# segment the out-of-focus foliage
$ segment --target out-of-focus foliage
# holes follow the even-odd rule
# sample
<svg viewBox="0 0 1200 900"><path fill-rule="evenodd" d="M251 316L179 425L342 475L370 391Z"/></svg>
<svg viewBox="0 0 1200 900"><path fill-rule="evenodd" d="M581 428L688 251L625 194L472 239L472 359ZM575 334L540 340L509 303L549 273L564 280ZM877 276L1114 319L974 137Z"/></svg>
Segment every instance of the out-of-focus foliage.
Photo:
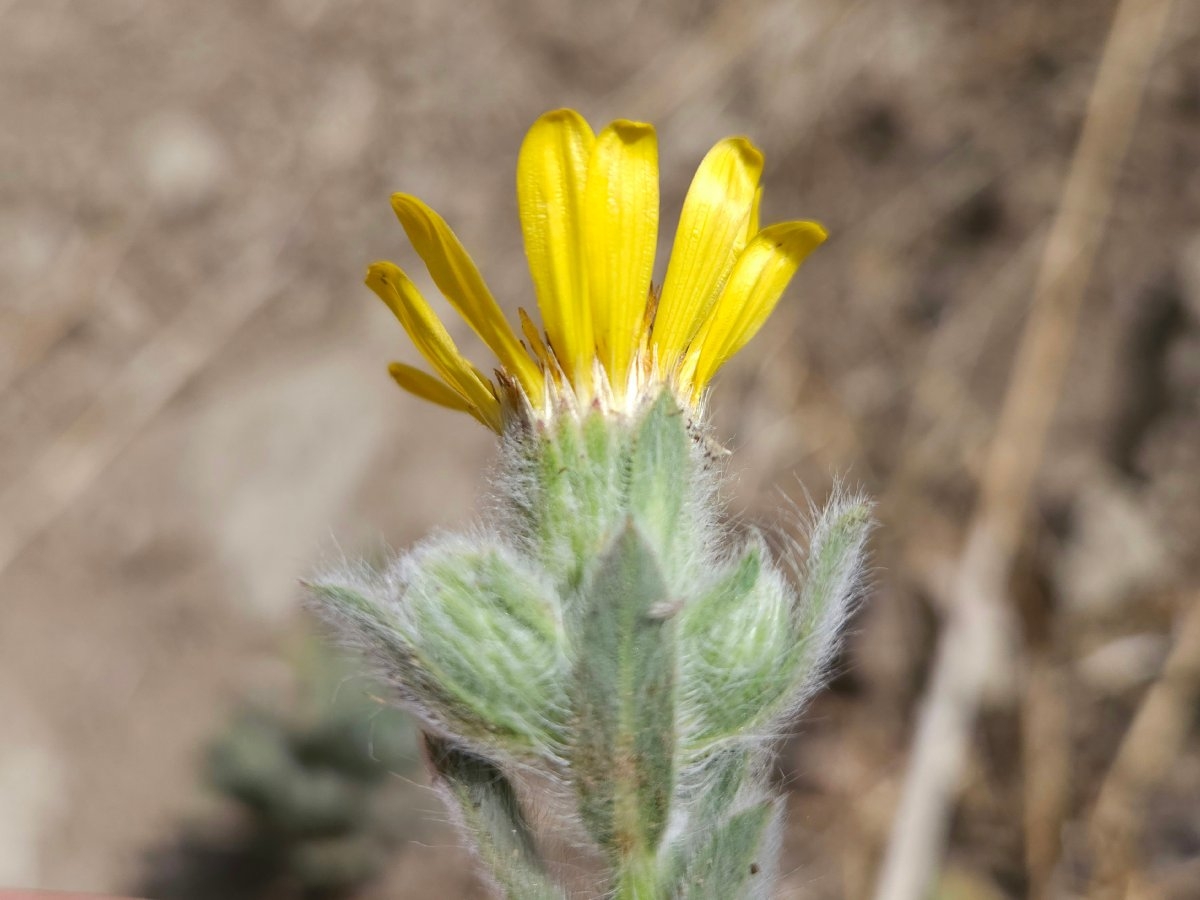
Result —
<svg viewBox="0 0 1200 900"><path fill-rule="evenodd" d="M339 661L320 653L310 654L302 673L301 695L292 706L280 709L250 704L237 713L207 751L205 781L237 811L227 822L188 824L174 847L150 854L150 872L138 891L157 900L184 900L341 897L349 895L373 878L409 828L410 815L396 789L397 775L409 772L417 759L414 731L404 715L382 707L362 678L350 677Z"/></svg>

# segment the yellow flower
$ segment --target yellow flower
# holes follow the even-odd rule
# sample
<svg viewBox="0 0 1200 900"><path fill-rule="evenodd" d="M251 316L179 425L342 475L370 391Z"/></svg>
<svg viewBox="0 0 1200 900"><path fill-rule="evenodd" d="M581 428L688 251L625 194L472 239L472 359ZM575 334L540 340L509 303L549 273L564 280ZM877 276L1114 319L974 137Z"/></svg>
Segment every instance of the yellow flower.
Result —
<svg viewBox="0 0 1200 900"><path fill-rule="evenodd" d="M499 433L507 421L543 420L564 412L578 413L594 406L613 412L634 412L649 393L669 387L687 409L698 410L709 380L761 329L802 260L827 237L820 225L805 220L758 227L762 155L745 137L719 141L702 160L686 197L661 293L651 286L659 218L657 139L652 125L616 120L596 135L577 112L565 109L546 113L535 122L523 142L517 166L517 196L526 252L545 331L545 340L523 309L519 311L523 341L517 336L461 243L439 215L411 194L393 194L392 207L438 288L500 360L494 381L470 363L458 350L443 325L408 277L391 262L371 265L366 281L398 318L437 377L399 362L390 366L391 375L405 389L437 404L467 412Z"/></svg>

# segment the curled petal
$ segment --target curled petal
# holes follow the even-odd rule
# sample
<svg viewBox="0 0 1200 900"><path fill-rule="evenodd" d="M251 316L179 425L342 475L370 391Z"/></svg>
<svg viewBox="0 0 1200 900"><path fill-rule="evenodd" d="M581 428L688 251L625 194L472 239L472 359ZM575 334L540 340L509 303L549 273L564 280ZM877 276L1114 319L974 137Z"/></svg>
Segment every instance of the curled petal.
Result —
<svg viewBox="0 0 1200 900"><path fill-rule="evenodd" d="M378 262L369 267L366 283L392 311L403 326L416 347L446 384L462 397L476 417L498 432L502 429L500 404L490 383L480 375L458 350L443 325L408 277L394 263Z"/></svg>
<svg viewBox="0 0 1200 900"><path fill-rule="evenodd" d="M809 253L826 239L826 231L816 222L801 221L780 223L766 228L753 238L738 258L720 296L688 352L689 361L695 366L690 378L694 395L698 395L723 364L738 352L756 334L773 310L791 278Z"/></svg>
<svg viewBox="0 0 1200 900"><path fill-rule="evenodd" d="M653 339L663 366L669 368L678 360L709 313L747 240L746 233L750 226L757 232L757 188L763 165L762 154L746 138L729 138L716 144L700 164L685 199L654 326Z"/></svg>
<svg viewBox="0 0 1200 900"><path fill-rule="evenodd" d="M450 387L440 379L414 367L398 362L391 362L388 368L389 374L400 387L420 398L452 410L470 413L486 425L488 424L477 411L457 390Z"/></svg>
<svg viewBox="0 0 1200 900"><path fill-rule="evenodd" d="M398 193L392 196L392 206L414 247L427 266L431 276L441 292L493 352L508 371L515 375L527 391L540 393L542 381L540 371L523 348L466 250L444 220L422 201L410 195Z"/></svg>

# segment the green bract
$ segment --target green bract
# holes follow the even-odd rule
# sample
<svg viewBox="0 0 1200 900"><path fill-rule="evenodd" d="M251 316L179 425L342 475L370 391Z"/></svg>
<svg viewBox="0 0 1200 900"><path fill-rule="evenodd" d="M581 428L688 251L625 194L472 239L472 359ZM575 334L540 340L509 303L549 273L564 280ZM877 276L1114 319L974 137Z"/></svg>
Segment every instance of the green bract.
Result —
<svg viewBox="0 0 1200 900"><path fill-rule="evenodd" d="M500 895L518 900L569 896L542 857L530 822L553 822L564 805L605 873L602 894L619 898L729 898L769 896L775 827L782 809L763 772L773 740L821 678L858 589L870 510L862 499L836 499L811 525L808 559L787 562L804 576L802 585L790 584L757 534L737 539L719 520L715 473L703 436L667 390L634 416L568 415L507 432L499 475L500 513L492 527L470 536L443 536L418 548L386 572L325 577L311 586L317 607L345 638L369 652L428 730L427 755L434 776ZM516 774L540 773L559 801L526 817ZM545 790L525 798L526 804L545 799Z"/></svg>

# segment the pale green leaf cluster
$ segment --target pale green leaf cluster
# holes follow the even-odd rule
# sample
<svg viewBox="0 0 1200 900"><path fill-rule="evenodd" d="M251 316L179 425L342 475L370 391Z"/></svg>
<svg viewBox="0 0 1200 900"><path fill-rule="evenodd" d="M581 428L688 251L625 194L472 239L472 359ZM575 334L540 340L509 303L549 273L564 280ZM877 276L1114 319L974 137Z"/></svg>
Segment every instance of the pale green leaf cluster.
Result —
<svg viewBox="0 0 1200 900"><path fill-rule="evenodd" d="M311 588L319 609L346 639L365 649L389 675L401 700L423 720L433 774L500 896L518 899L568 896L540 852L513 776L533 769L557 784L607 874L601 893L621 899L768 897L781 807L763 772L773 742L823 674L859 587L870 509L862 500L838 498L811 524L807 559L786 561L803 576L799 585L786 578L760 537L736 538L719 522L714 465L676 400L666 391L631 421L599 413L559 419L507 437L499 481L500 513L492 527L471 536L440 537L418 548L385 573L361 572L319 579Z"/></svg>

